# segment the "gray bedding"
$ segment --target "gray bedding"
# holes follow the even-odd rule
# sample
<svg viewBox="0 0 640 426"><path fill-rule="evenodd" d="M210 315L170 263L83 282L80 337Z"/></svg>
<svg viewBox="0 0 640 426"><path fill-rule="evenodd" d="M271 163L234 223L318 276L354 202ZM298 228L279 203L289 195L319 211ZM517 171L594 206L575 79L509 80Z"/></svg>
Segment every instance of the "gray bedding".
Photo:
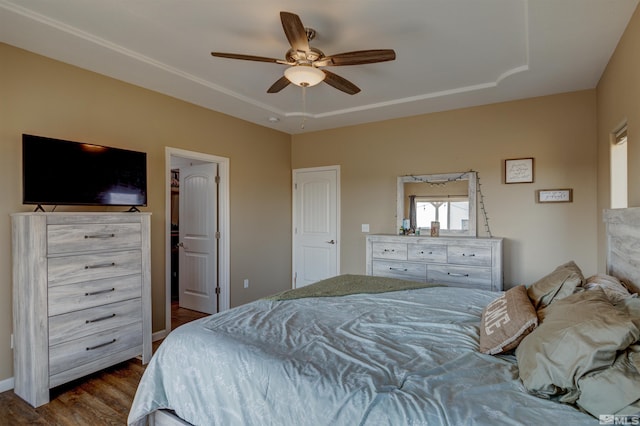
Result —
<svg viewBox="0 0 640 426"><path fill-rule="evenodd" d="M310 297L288 300L259 300L185 325L173 331L164 341L149 364L139 386L128 420L130 425L143 425L148 414L159 409L170 409L183 419L195 425L519 425L546 424L579 425L599 423L596 419L570 406L528 394L519 380L515 357L485 355L478 352L479 324L482 310L497 294L488 291L441 287L432 287L368 294L352 294L336 297Z"/></svg>

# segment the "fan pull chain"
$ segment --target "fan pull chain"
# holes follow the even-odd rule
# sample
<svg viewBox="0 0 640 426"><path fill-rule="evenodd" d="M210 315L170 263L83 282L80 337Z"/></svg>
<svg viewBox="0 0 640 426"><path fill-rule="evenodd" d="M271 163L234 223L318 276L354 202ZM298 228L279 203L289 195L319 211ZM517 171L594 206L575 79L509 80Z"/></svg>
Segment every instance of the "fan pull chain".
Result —
<svg viewBox="0 0 640 426"><path fill-rule="evenodd" d="M307 116L306 111L306 86L302 86L302 94L303 112L303 116L301 124L301 129L304 129Z"/></svg>

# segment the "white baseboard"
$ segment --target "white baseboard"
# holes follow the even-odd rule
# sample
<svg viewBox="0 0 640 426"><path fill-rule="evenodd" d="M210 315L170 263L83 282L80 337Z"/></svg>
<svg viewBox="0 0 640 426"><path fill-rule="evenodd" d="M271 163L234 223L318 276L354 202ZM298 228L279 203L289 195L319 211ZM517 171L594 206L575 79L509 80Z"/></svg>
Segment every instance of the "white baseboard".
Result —
<svg viewBox="0 0 640 426"><path fill-rule="evenodd" d="M152 340L153 342L164 339L168 334L166 330L166 329L159 331L152 334Z"/></svg>
<svg viewBox="0 0 640 426"><path fill-rule="evenodd" d="M3 392L11 390L14 388L14 378L12 377L7 379L0 381L0 392Z"/></svg>

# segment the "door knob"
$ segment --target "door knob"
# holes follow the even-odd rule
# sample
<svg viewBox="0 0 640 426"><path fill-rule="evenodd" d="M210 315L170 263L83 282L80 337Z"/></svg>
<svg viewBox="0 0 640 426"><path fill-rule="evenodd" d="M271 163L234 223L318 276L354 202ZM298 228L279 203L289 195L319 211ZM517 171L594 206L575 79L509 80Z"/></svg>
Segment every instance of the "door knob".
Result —
<svg viewBox="0 0 640 426"><path fill-rule="evenodd" d="M326 242L329 244L336 244L334 240L333 239L329 241Z"/></svg>

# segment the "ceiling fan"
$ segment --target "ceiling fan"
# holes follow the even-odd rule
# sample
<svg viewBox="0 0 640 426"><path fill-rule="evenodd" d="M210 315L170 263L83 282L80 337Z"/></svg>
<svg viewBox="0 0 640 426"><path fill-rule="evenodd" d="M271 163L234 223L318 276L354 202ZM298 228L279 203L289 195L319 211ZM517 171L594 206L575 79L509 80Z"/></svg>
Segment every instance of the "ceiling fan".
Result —
<svg viewBox="0 0 640 426"><path fill-rule="evenodd" d="M368 64L395 60L395 51L391 49L381 49L356 51L327 56L320 50L309 45L310 41L314 39L316 33L314 29L304 27L298 15L288 12L279 12L284 32L291 46L285 55L285 60L249 55L218 52L211 52L212 56L216 57L275 63L290 66L284 71L284 76L277 80L266 92L271 93L277 93L292 83L302 87L308 87L316 85L323 81L333 87L348 94L353 95L360 92L360 88L348 80L320 67Z"/></svg>

